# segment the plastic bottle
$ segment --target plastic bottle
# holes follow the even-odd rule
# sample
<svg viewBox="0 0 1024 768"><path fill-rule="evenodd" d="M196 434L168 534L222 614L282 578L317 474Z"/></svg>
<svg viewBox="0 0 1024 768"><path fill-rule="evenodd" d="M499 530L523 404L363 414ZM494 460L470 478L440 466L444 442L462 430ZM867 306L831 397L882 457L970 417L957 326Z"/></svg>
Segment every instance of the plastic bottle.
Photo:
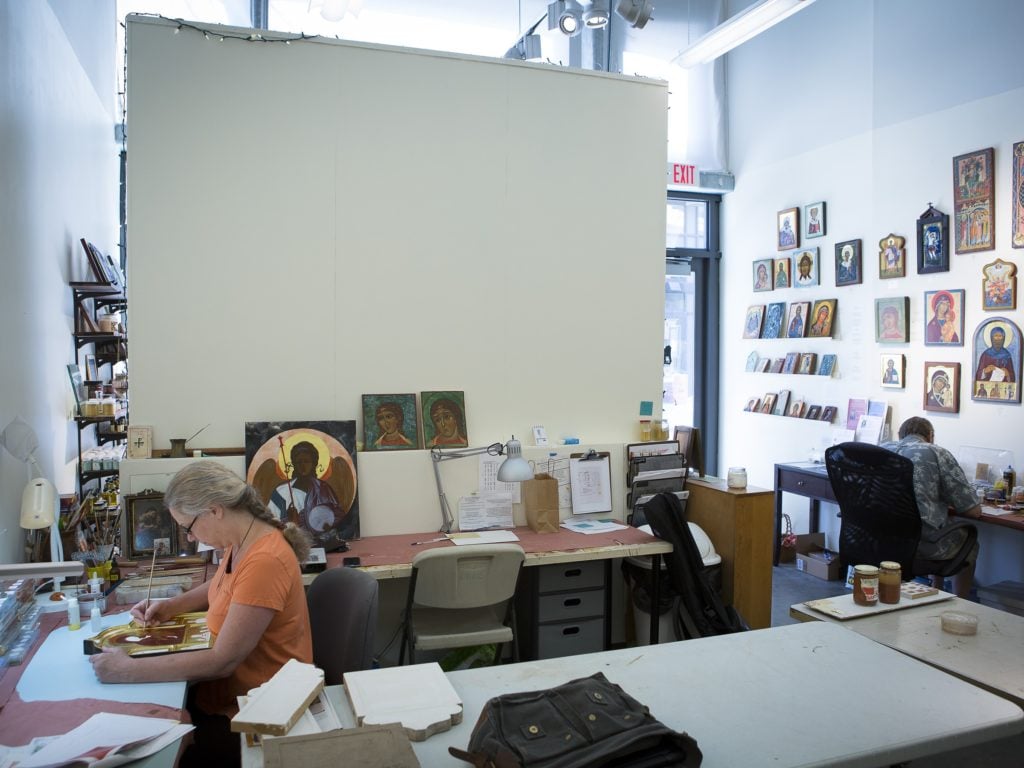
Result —
<svg viewBox="0 0 1024 768"><path fill-rule="evenodd" d="M94 605L91 610L90 617L90 629L93 634L98 634L102 628L102 620L99 605Z"/></svg>
<svg viewBox="0 0 1024 768"><path fill-rule="evenodd" d="M68 622L68 626L69 630L74 631L80 629L80 609L78 599L74 597L70 597L67 602Z"/></svg>
<svg viewBox="0 0 1024 768"><path fill-rule="evenodd" d="M1006 497L1009 501L1011 497L1012 490L1015 485L1015 473L1011 464L1003 473L1003 477L1006 487Z"/></svg>

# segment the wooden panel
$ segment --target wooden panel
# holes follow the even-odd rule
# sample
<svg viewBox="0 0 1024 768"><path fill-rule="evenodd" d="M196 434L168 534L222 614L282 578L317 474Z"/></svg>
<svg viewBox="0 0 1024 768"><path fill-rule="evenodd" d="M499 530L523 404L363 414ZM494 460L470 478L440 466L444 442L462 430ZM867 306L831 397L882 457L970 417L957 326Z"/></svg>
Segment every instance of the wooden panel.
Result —
<svg viewBox="0 0 1024 768"><path fill-rule="evenodd" d="M291 659L268 681L250 693L248 701L231 720L231 730L235 732L259 733L281 736L288 732L324 687L324 672L311 665Z"/></svg>

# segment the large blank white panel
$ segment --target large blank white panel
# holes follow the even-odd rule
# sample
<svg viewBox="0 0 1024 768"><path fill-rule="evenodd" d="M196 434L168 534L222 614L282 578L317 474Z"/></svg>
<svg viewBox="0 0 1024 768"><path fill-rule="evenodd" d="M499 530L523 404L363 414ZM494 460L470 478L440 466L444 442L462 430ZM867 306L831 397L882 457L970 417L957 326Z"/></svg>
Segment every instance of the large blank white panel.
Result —
<svg viewBox="0 0 1024 768"><path fill-rule="evenodd" d="M361 393L464 389L471 445L487 444L544 423L552 436L580 435L591 442L622 443L634 438L639 400L660 400L663 308L665 87L664 83L535 65L325 41L265 44L219 39L158 20L129 21L129 346L133 424L152 424L157 448L210 422L199 445L241 446L245 420L359 417ZM360 455L364 532L374 533L373 516L438 517L427 453ZM451 497L476 488L471 479L447 489Z"/></svg>

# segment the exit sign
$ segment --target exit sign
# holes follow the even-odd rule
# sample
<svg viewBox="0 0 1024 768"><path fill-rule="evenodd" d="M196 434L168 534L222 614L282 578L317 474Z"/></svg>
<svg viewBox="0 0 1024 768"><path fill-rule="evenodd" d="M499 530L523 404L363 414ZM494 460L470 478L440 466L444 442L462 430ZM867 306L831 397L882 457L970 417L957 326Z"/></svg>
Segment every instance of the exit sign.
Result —
<svg viewBox="0 0 1024 768"><path fill-rule="evenodd" d="M696 166L691 164L668 163L668 183L674 185L695 185L697 177Z"/></svg>

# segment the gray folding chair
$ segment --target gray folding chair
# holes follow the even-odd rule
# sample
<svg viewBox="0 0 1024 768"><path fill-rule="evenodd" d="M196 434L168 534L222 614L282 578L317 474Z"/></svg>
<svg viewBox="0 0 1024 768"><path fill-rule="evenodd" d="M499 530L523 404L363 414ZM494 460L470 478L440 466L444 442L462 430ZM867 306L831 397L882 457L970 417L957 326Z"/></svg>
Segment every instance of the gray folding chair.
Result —
<svg viewBox="0 0 1024 768"><path fill-rule="evenodd" d="M496 644L495 663L500 659L502 644L512 641L513 660L518 661L518 646L514 632L514 597L519 572L525 556L521 547L511 544L442 547L421 552L413 559L406 606L406 616L399 661L402 665L408 649L410 663L415 663L416 650L432 650Z"/></svg>
<svg viewBox="0 0 1024 768"><path fill-rule="evenodd" d="M307 589L307 602L311 623L314 664L325 672L325 684L341 684L344 672L368 669L372 665L378 609L378 581L368 574L355 568L331 568L318 575Z"/></svg>

